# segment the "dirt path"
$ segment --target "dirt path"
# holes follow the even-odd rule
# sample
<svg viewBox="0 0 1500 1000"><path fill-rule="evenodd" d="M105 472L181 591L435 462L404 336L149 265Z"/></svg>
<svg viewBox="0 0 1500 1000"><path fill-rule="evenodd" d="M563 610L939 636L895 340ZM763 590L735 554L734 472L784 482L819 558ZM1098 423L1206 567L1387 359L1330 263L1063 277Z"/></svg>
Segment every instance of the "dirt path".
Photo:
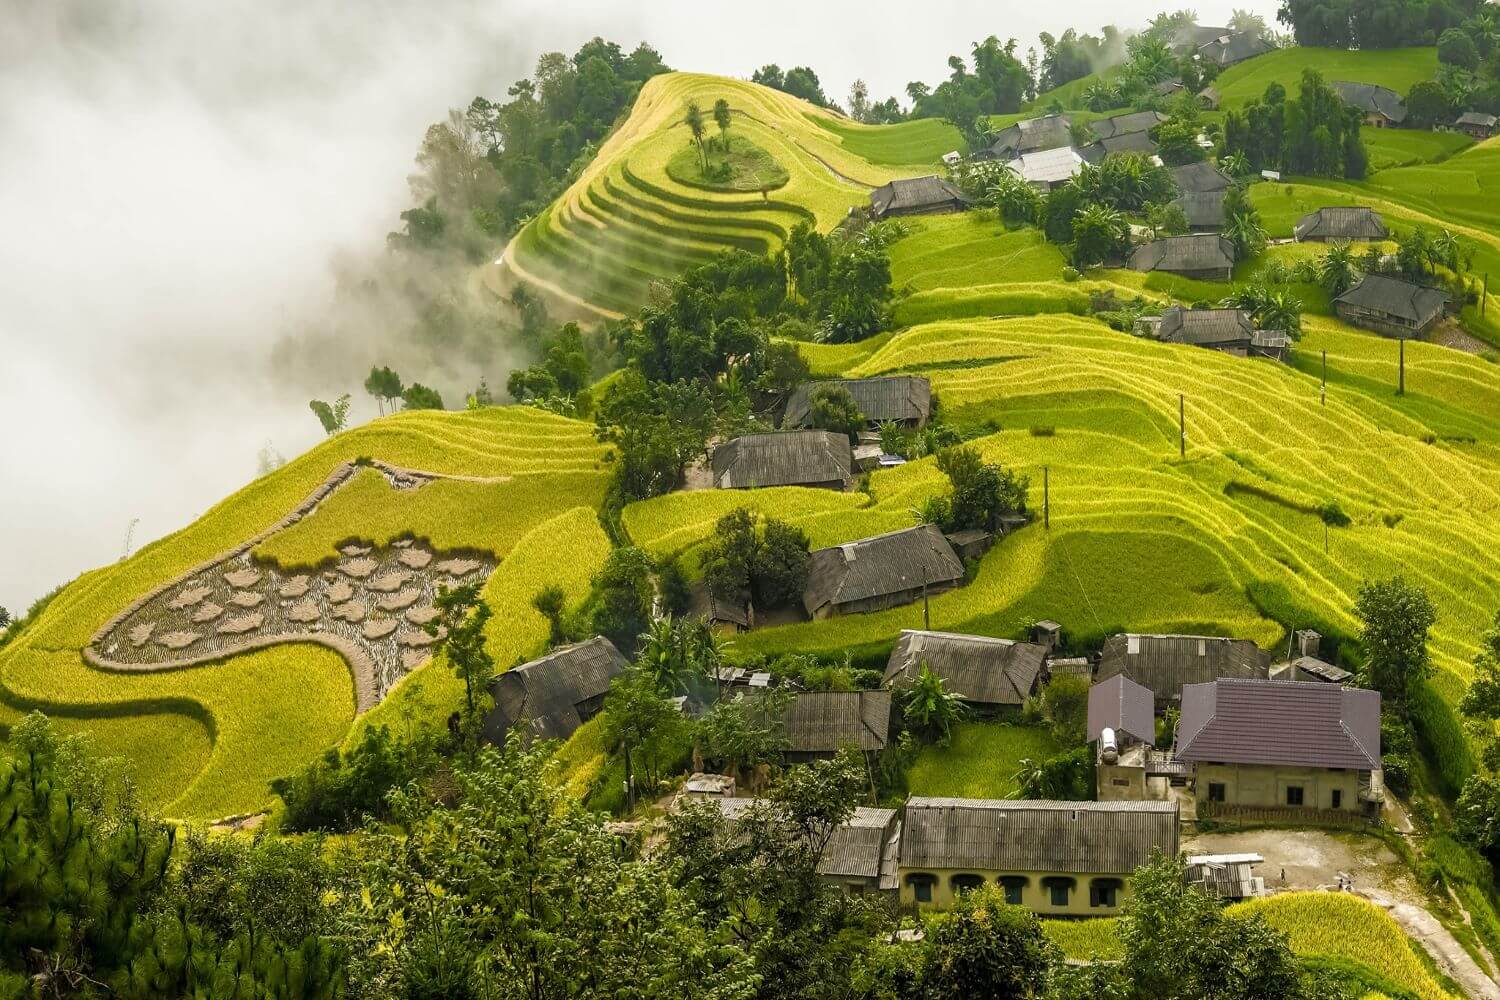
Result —
<svg viewBox="0 0 1500 1000"><path fill-rule="evenodd" d="M1386 909L1411 937L1422 945L1443 972L1462 986L1468 996L1477 1000L1500 1000L1500 988L1425 907L1421 891L1401 859L1377 839L1355 833L1268 829L1226 833L1200 834L1187 838L1182 848L1188 853L1258 853L1266 860L1259 870L1268 891L1295 890L1330 890L1337 886L1341 874L1351 877L1355 893Z"/></svg>
<svg viewBox="0 0 1500 1000"><path fill-rule="evenodd" d="M500 258L494 261L492 266L506 269L516 280L524 282L600 318L615 320L622 319L624 315L592 304L552 282L533 275L518 264L514 255L515 240L512 240L506 247Z"/></svg>
<svg viewBox="0 0 1500 1000"><path fill-rule="evenodd" d="M1447 320L1435 327L1425 339L1432 343L1468 353L1478 355L1494 350L1493 346L1463 330L1455 321Z"/></svg>

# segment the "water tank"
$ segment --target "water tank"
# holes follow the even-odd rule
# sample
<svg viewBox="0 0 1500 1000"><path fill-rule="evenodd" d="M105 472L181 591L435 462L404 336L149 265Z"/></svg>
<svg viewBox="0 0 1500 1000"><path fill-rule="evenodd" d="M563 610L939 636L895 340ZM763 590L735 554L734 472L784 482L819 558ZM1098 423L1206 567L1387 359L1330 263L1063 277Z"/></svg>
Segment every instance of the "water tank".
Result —
<svg viewBox="0 0 1500 1000"><path fill-rule="evenodd" d="M1102 762L1106 764L1115 764L1118 760L1118 749L1114 729L1105 726L1100 735L1100 757Z"/></svg>

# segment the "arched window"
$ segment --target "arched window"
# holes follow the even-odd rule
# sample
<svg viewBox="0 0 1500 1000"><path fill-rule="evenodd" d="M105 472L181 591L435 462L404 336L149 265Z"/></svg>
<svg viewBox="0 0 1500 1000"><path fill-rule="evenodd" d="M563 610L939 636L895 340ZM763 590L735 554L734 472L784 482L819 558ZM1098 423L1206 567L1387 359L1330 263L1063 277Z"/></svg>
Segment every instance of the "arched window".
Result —
<svg viewBox="0 0 1500 1000"><path fill-rule="evenodd" d="M933 889L937 882L936 876L924 873L915 873L907 876L907 881L912 890L914 900L918 903L931 903L933 896Z"/></svg>
<svg viewBox="0 0 1500 1000"><path fill-rule="evenodd" d="M1118 906L1118 895L1123 886L1122 880L1115 878L1096 878L1091 880L1090 889L1090 906L1112 908Z"/></svg>
<svg viewBox="0 0 1500 1000"><path fill-rule="evenodd" d="M1042 886L1048 892L1050 905L1056 908L1064 908L1069 905L1070 895L1076 884L1076 880L1070 877L1062 876L1050 876L1042 880Z"/></svg>
<svg viewBox="0 0 1500 1000"><path fill-rule="evenodd" d="M1006 902L1012 905L1023 905L1024 891L1029 884L1029 877L1016 875L1004 875L998 880L1004 890Z"/></svg>
<svg viewBox="0 0 1500 1000"><path fill-rule="evenodd" d="M986 880L980 875L967 873L953 875L950 883L955 896L981 888Z"/></svg>

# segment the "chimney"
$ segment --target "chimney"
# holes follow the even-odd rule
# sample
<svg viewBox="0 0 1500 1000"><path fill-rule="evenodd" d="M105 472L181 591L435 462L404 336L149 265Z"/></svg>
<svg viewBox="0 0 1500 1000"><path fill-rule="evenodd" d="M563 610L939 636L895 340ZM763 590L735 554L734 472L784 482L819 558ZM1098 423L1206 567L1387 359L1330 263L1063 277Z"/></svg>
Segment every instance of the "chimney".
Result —
<svg viewBox="0 0 1500 1000"><path fill-rule="evenodd" d="M1296 631L1296 637L1299 656L1320 657L1321 635L1316 631L1309 629Z"/></svg>

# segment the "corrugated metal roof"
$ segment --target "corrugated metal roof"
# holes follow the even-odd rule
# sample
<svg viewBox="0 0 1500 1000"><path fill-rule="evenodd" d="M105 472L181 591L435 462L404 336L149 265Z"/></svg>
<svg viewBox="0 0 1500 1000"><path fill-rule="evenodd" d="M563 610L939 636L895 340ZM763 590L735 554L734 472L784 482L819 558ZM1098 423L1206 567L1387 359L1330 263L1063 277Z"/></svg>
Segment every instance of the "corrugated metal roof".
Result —
<svg viewBox="0 0 1500 1000"><path fill-rule="evenodd" d="M878 217L893 211L920 211L926 209L938 209L955 204L965 204L969 200L957 187L947 180L935 174L923 177L896 179L872 191L870 196L872 213Z"/></svg>
<svg viewBox="0 0 1500 1000"><path fill-rule="evenodd" d="M1068 873L1129 873L1148 860L1154 847L1172 856L1178 851L1179 817L1176 803L1150 801L1074 802L913 797L908 800L902 822L901 867Z"/></svg>
<svg viewBox="0 0 1500 1000"><path fill-rule="evenodd" d="M848 692L805 692L797 694L787 710L784 725L790 751L801 753L831 753L850 743L865 751L883 749L888 742L891 699L889 690Z"/></svg>
<svg viewBox="0 0 1500 1000"><path fill-rule="evenodd" d="M1181 191L1225 191L1232 185L1231 179L1211 162L1200 161L1173 168L1170 172L1174 182Z"/></svg>
<svg viewBox="0 0 1500 1000"><path fill-rule="evenodd" d="M1072 141L1072 123L1070 118L1064 115L1049 115L1021 121L1001 130L989 148L996 157L1007 159L1026 153L1051 149L1070 145Z"/></svg>
<svg viewBox="0 0 1500 1000"><path fill-rule="evenodd" d="M915 681L924 662L944 681L947 690L979 705L1020 705L1029 697L1046 656L1047 647L1033 643L971 635L919 630L903 630L888 661L883 680L887 687Z"/></svg>
<svg viewBox="0 0 1500 1000"><path fill-rule="evenodd" d="M1134 153L1149 157L1157 153L1158 145L1144 130L1120 134L1091 143L1080 152L1083 158L1092 164L1100 164L1108 155Z"/></svg>
<svg viewBox="0 0 1500 1000"><path fill-rule="evenodd" d="M1422 326L1440 315L1449 298L1445 292L1383 274L1367 273L1359 283L1338 297L1335 301L1359 308L1405 319Z"/></svg>
<svg viewBox="0 0 1500 1000"><path fill-rule="evenodd" d="M1130 258L1131 267L1138 271L1160 270L1185 272L1224 269L1232 269L1234 262L1233 244L1223 236L1211 233L1171 237L1157 240L1137 248Z"/></svg>
<svg viewBox="0 0 1500 1000"><path fill-rule="evenodd" d="M801 430L745 435L720 445L713 453L711 463L716 486L720 488L756 488L772 486L820 484L849 479L851 475L852 453L847 435L821 430Z"/></svg>
<svg viewBox="0 0 1500 1000"><path fill-rule="evenodd" d="M1319 238L1361 240L1382 240L1388 237L1389 231L1380 216L1370 208L1353 206L1324 207L1302 217L1293 229L1297 239Z"/></svg>
<svg viewBox="0 0 1500 1000"><path fill-rule="evenodd" d="M1393 90L1375 85L1348 81L1333 81L1331 85L1345 103L1355 107L1367 115L1381 115L1395 124L1401 124L1406 119L1408 111L1400 95Z"/></svg>
<svg viewBox="0 0 1500 1000"><path fill-rule="evenodd" d="M950 584L963 578L963 564L937 525L920 525L914 527L812 551L808 580L803 595L804 608L811 615L828 604L839 605L927 586Z"/></svg>
<svg viewBox="0 0 1500 1000"><path fill-rule="evenodd" d="M529 734L546 739L566 739L582 724L576 706L607 694L612 679L628 667L628 661L607 638L596 637L584 642L560 648L536 660L512 668L496 676L488 686L496 706L485 718L482 731L483 739L501 743L512 726L529 719Z"/></svg>
<svg viewBox="0 0 1500 1000"><path fill-rule="evenodd" d="M1215 38L1199 47L1198 52L1201 58L1222 68L1227 67L1273 50L1274 46L1262 37L1245 32L1230 32Z"/></svg>
<svg viewBox="0 0 1500 1000"><path fill-rule="evenodd" d="M1313 656L1304 656L1292 661L1291 665L1296 669L1312 674L1329 683L1341 684L1354 676L1351 672Z"/></svg>
<svg viewBox="0 0 1500 1000"><path fill-rule="evenodd" d="M1157 111L1150 110L1118 115L1092 122L1088 126L1098 140L1102 140L1133 133L1143 133L1169 120L1169 116ZM1176 89L1180 89L1182 85L1180 80L1168 80L1157 87L1175 83Z"/></svg>
<svg viewBox="0 0 1500 1000"><path fill-rule="evenodd" d="M1107 639L1102 650L1097 675L1101 681L1122 673L1152 690L1157 703L1179 698L1184 685L1209 681L1222 677L1266 678L1271 657L1249 640L1203 636L1116 634Z"/></svg>
<svg viewBox="0 0 1500 1000"><path fill-rule="evenodd" d="M797 388L789 399L783 421L783 427L804 427L807 423L813 394L822 387L839 387L848 391L866 420L873 422L896 421L914 421L924 424L930 412L931 398L930 382L927 378L915 376L890 376L864 379L833 379L805 383Z"/></svg>
<svg viewBox="0 0 1500 1000"><path fill-rule="evenodd" d="M1370 770L1380 767L1380 697L1379 692L1320 683L1274 680L1222 679L1212 682L1184 686L1175 757L1183 761L1338 768Z"/></svg>
<svg viewBox="0 0 1500 1000"><path fill-rule="evenodd" d="M1186 191L1172 202L1182 209L1190 227L1195 228L1221 227L1225 221L1225 189L1209 191Z"/></svg>
<svg viewBox="0 0 1500 1000"><path fill-rule="evenodd" d="M1473 111L1468 111L1459 116L1455 121L1455 125L1470 125L1493 128L1500 124L1500 119L1495 115Z"/></svg>
<svg viewBox="0 0 1500 1000"><path fill-rule="evenodd" d="M1007 168L1029 183L1038 184L1057 184L1071 179L1079 173L1085 160L1080 151L1067 146L1023 153L1005 163Z"/></svg>
<svg viewBox="0 0 1500 1000"><path fill-rule="evenodd" d="M1233 309L1186 309L1174 306L1163 313L1156 335L1163 342L1197 345L1249 345L1255 331L1249 312Z"/></svg>
<svg viewBox="0 0 1500 1000"><path fill-rule="evenodd" d="M1148 745L1155 745L1154 699L1150 690L1120 673L1090 687L1088 701L1088 741L1096 741L1105 727L1129 735Z"/></svg>

